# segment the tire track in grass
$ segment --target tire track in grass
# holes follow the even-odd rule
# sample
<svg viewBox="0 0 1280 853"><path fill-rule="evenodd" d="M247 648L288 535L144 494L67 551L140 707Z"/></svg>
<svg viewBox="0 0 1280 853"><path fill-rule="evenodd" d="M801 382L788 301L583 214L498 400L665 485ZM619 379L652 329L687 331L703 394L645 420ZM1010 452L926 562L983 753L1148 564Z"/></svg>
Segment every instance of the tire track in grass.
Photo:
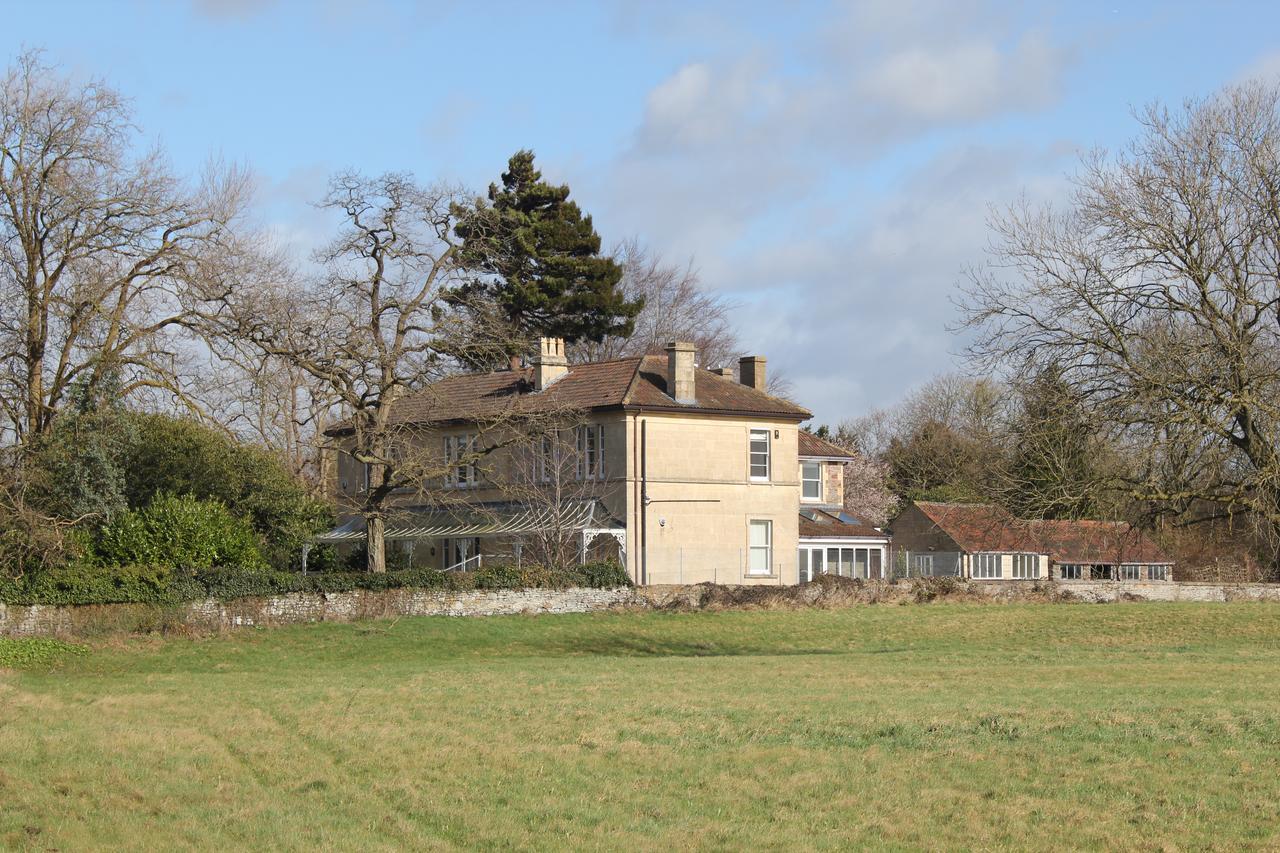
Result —
<svg viewBox="0 0 1280 853"><path fill-rule="evenodd" d="M334 778L345 774L350 780L353 768L358 770L358 784L337 788L323 788L348 799L354 787L365 801L376 806L360 809L365 813L381 813L382 819L377 822L377 831L393 836L390 840L403 848L419 847L426 841L446 841L464 847L473 841L461 826L455 828L442 824L440 818L449 819L450 815L437 816L413 809L400 792L383 788L374 767L367 767L358 761L356 756L336 745L328 738L309 733L303 729L301 715L292 715L276 705L262 701L250 701L247 705L272 721L278 732L288 739L291 744L318 758ZM406 819L406 813L419 814L429 819L429 827L439 833L439 837L424 839L421 826ZM311 793L305 787L321 779L314 779L294 792ZM332 804L338 808L351 804L338 801ZM345 705L348 710L355 698L354 694ZM363 689L362 685L355 690L356 695Z"/></svg>

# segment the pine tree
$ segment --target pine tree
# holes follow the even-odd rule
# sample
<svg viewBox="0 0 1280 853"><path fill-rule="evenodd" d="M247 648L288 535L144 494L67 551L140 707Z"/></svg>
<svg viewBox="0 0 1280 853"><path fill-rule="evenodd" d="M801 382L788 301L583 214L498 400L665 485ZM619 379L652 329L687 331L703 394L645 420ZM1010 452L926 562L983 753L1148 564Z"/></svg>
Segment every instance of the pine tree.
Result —
<svg viewBox="0 0 1280 853"><path fill-rule="evenodd" d="M569 200L570 187L543 182L532 152L524 149L511 157L500 187L494 183L488 190L488 203L479 199L472 207L454 211L459 220L455 230L462 243L463 257L477 276L454 292L455 301L475 311L488 311L492 305L523 337L554 336L573 342L585 340L599 342L607 335L630 335L643 300L629 301L618 287L624 270L610 257L600 255L601 241L589 215L584 215L576 203Z"/></svg>

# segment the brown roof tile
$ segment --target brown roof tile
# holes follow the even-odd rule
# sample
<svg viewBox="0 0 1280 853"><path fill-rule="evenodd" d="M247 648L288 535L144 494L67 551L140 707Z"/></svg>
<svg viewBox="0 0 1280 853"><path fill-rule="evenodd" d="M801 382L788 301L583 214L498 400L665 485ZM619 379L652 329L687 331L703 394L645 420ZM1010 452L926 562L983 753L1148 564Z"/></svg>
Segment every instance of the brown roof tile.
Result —
<svg viewBox="0 0 1280 853"><path fill-rule="evenodd" d="M854 454L847 450L806 430L799 430L799 457L843 458L850 459L856 458Z"/></svg>
<svg viewBox="0 0 1280 853"><path fill-rule="evenodd" d="M1127 523L1090 520L1044 520L1032 521L1017 519L1001 508L987 504L958 504L918 501L915 505L966 552L1031 552L1048 554L1055 562L1115 564L1127 563L1170 563L1168 556L1147 536Z"/></svg>
<svg viewBox="0 0 1280 853"><path fill-rule="evenodd" d="M941 530L953 539L961 549L969 553L993 551L1023 551L1026 530L1021 523L1005 510L990 504L966 504L917 501L915 505Z"/></svg>
<svg viewBox="0 0 1280 853"><path fill-rule="evenodd" d="M677 404L666 392L666 356L645 356L571 366L565 375L542 392L533 393L533 368L461 375L438 381L396 403L392 413L392 422L407 423L478 420L506 415L563 409L637 408L694 412L699 411L804 420L812 416L806 409L702 369L697 369L695 387L697 401L693 404Z"/></svg>
<svg viewBox="0 0 1280 853"><path fill-rule="evenodd" d="M1095 564L1150 563L1173 563L1167 554L1145 534L1126 523L1090 520L1068 521L1047 521L1030 522L1032 543L1057 562Z"/></svg>

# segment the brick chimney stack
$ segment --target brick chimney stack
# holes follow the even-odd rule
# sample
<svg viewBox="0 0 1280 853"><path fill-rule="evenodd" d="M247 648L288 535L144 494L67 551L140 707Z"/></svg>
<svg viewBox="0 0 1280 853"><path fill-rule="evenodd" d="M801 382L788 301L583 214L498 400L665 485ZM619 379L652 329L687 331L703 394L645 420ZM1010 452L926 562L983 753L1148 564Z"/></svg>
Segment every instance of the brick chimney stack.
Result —
<svg viewBox="0 0 1280 853"><path fill-rule="evenodd" d="M695 347L692 343L672 341L665 346L668 360L667 379L668 394L679 403L690 404L696 402L694 358L695 358Z"/></svg>
<svg viewBox="0 0 1280 853"><path fill-rule="evenodd" d="M739 359L739 377L741 384L763 392L766 388L766 358L762 356L745 356Z"/></svg>
<svg viewBox="0 0 1280 853"><path fill-rule="evenodd" d="M713 372L719 376L732 379L734 375L734 370L730 367L721 367L715 369Z"/></svg>
<svg viewBox="0 0 1280 853"><path fill-rule="evenodd" d="M542 337L539 341L539 352L533 360L535 390L542 391L565 375L568 371L567 360L565 353L565 343L562 338Z"/></svg>

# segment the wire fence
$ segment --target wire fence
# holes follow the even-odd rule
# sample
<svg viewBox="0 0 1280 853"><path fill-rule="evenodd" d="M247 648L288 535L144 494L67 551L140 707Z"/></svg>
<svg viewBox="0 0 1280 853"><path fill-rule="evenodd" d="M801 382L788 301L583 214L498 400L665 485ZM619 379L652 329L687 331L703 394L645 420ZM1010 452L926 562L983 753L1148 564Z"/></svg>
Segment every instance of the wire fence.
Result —
<svg viewBox="0 0 1280 853"><path fill-rule="evenodd" d="M934 577L957 576L961 575L962 557L961 552L915 552L908 550L895 548L893 553L892 568L892 577L896 579L919 577Z"/></svg>

